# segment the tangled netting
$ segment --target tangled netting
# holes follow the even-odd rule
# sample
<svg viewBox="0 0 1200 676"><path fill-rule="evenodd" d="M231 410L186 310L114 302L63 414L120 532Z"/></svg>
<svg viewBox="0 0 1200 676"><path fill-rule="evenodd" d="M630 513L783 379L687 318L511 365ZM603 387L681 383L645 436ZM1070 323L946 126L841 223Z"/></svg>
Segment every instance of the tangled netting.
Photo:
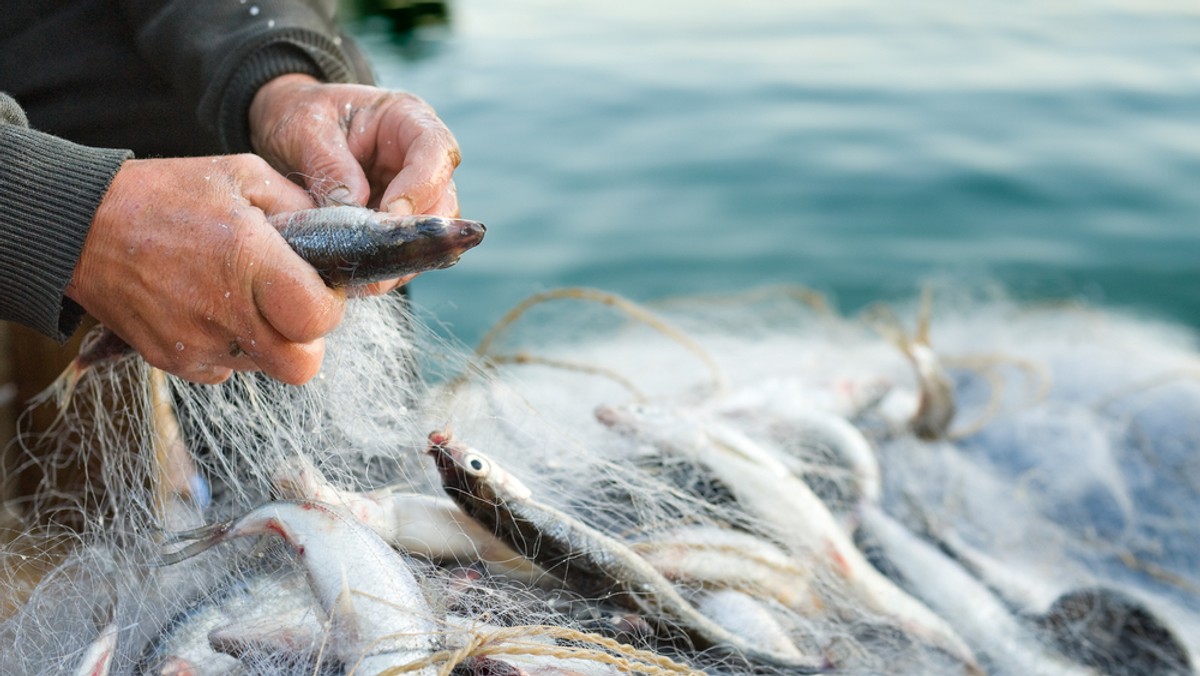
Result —
<svg viewBox="0 0 1200 676"><path fill-rule="evenodd" d="M509 313L473 352L436 336L423 316L396 298L356 300L328 344L324 369L310 385L295 388L243 373L220 386L194 386L163 375L134 356L99 363L47 392L43 402L61 415L49 434L22 440L23 462L39 465L46 487L23 506L24 532L2 551L6 571L38 569L8 582L22 602L0 624L0 662L9 674L268 674L833 673L1193 674L1200 645L1200 364L1193 332L1076 304L1020 305L993 291L939 290L934 298L843 316L803 289L772 288L737 295L681 298L642 307L599 291L576 289L539 294ZM510 508L546 515L505 530ZM447 467L463 472L468 488L446 491Z"/></svg>

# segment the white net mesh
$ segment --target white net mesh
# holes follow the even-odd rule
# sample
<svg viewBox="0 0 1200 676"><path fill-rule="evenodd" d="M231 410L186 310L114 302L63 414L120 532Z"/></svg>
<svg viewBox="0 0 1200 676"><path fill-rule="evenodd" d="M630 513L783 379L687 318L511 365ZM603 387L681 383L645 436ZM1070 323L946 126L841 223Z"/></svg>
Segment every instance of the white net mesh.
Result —
<svg viewBox="0 0 1200 676"><path fill-rule="evenodd" d="M81 378L48 437L23 440L24 462L37 464L48 480L24 511L31 516L2 554L7 570L40 566L48 571L0 626L5 673L73 674L114 626L111 673L639 673L779 671L818 665L842 673L1191 673L1200 635L1200 492L1200 368L1194 334L1181 328L1091 308L1022 306L995 293L939 294L931 325L932 348L952 387L955 415L936 441L916 438L910 418L927 401L907 354L898 324L921 313L918 303L861 317L841 317L803 290L780 288L724 297L681 298L642 308L595 291L568 290L537 297L486 338L481 355L437 337L397 299L357 299L329 343L322 373L300 389L246 374L211 388L168 379L135 358L98 364ZM447 432L527 485L533 502L553 507L607 539L576 541L579 566L635 555L656 571L638 595L680 594L691 608L736 639L733 651L692 625L688 613L647 613L623 588L584 596L570 566L545 571L513 550L536 551L537 542L500 542L447 497L428 450L430 432ZM314 552L333 542L359 542L334 522L312 522L338 531L295 545L315 528L290 507L278 508L276 537L224 537L198 555L163 566L173 534L230 519L287 497L340 505L391 544L418 587L419 601L391 601L358 544ZM404 632L397 605L431 636L419 656L389 648ZM755 666L737 656L744 651L779 659ZM330 575L346 593L321 596Z"/></svg>

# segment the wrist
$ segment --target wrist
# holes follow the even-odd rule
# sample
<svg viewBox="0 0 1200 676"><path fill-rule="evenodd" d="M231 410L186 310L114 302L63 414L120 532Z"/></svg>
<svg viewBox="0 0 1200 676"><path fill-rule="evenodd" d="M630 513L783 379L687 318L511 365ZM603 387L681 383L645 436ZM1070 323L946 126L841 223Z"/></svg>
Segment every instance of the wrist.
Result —
<svg viewBox="0 0 1200 676"><path fill-rule="evenodd" d="M105 258L111 239L111 224L122 220L127 216L120 213L126 206L126 192L128 184L139 182L131 176L137 173L138 167L144 160L131 159L124 162L114 174L108 187L97 207L90 223L74 271L63 294L85 308L90 309L96 275L110 263Z"/></svg>

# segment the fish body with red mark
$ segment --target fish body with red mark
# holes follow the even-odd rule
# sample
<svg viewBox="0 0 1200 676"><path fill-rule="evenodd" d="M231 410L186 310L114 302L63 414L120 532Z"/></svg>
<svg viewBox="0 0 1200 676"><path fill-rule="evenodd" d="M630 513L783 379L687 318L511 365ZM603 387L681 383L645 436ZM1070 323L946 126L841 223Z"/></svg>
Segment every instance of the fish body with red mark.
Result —
<svg viewBox="0 0 1200 676"><path fill-rule="evenodd" d="M340 507L309 501L280 501L263 505L236 519L175 535L174 541L195 540L192 544L161 558L166 565L194 556L212 546L234 538L259 535L277 535L291 547L305 567L311 587L331 622L331 646L336 656L354 673L371 674L424 659L436 650L437 627L431 610L407 561L366 526ZM410 673L431 676L435 671L428 667Z"/></svg>

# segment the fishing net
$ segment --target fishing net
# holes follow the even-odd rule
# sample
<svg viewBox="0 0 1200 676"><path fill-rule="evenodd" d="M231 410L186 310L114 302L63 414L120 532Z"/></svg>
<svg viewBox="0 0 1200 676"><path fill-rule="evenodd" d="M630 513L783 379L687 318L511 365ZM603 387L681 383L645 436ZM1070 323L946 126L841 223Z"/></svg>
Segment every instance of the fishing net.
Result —
<svg viewBox="0 0 1200 676"><path fill-rule="evenodd" d="M19 462L35 465L44 478L0 554L14 599L0 624L0 660L9 674L61 674L96 663L89 650L111 644L110 673L497 673L792 673L818 667L841 673L1192 673L1200 641L1200 367L1192 331L1089 306L1018 304L995 290L938 289L932 311L919 299L846 317L803 288L778 287L737 294L666 299L647 307L595 290L567 289L537 295L510 312L473 351L429 329L433 319L398 298L355 299L328 345L322 372L306 387L289 387L254 374L239 374L221 386L195 386L161 374L134 356L100 363L38 402L60 416L47 434L20 438ZM300 498L335 504L370 523L397 551L423 599L406 612L423 616L431 638L424 653L380 667L371 640L347 637L347 611L314 592L313 575L336 574L354 598L387 593L361 581L367 565L356 550L343 551L336 573L311 571L305 557L276 537L236 537L176 562L168 556L202 529L275 501ZM736 639L738 650L704 638L687 612L648 613L621 601L629 591L581 594L569 566L548 571L523 557L485 531L449 499L429 451L431 432L471 447L528 487L529 495L604 538L579 542L579 558L638 557L656 571L639 595L674 595ZM913 416L931 407L912 354L927 343L953 396L950 422L918 437ZM744 658L742 648L781 659L767 664Z"/></svg>

